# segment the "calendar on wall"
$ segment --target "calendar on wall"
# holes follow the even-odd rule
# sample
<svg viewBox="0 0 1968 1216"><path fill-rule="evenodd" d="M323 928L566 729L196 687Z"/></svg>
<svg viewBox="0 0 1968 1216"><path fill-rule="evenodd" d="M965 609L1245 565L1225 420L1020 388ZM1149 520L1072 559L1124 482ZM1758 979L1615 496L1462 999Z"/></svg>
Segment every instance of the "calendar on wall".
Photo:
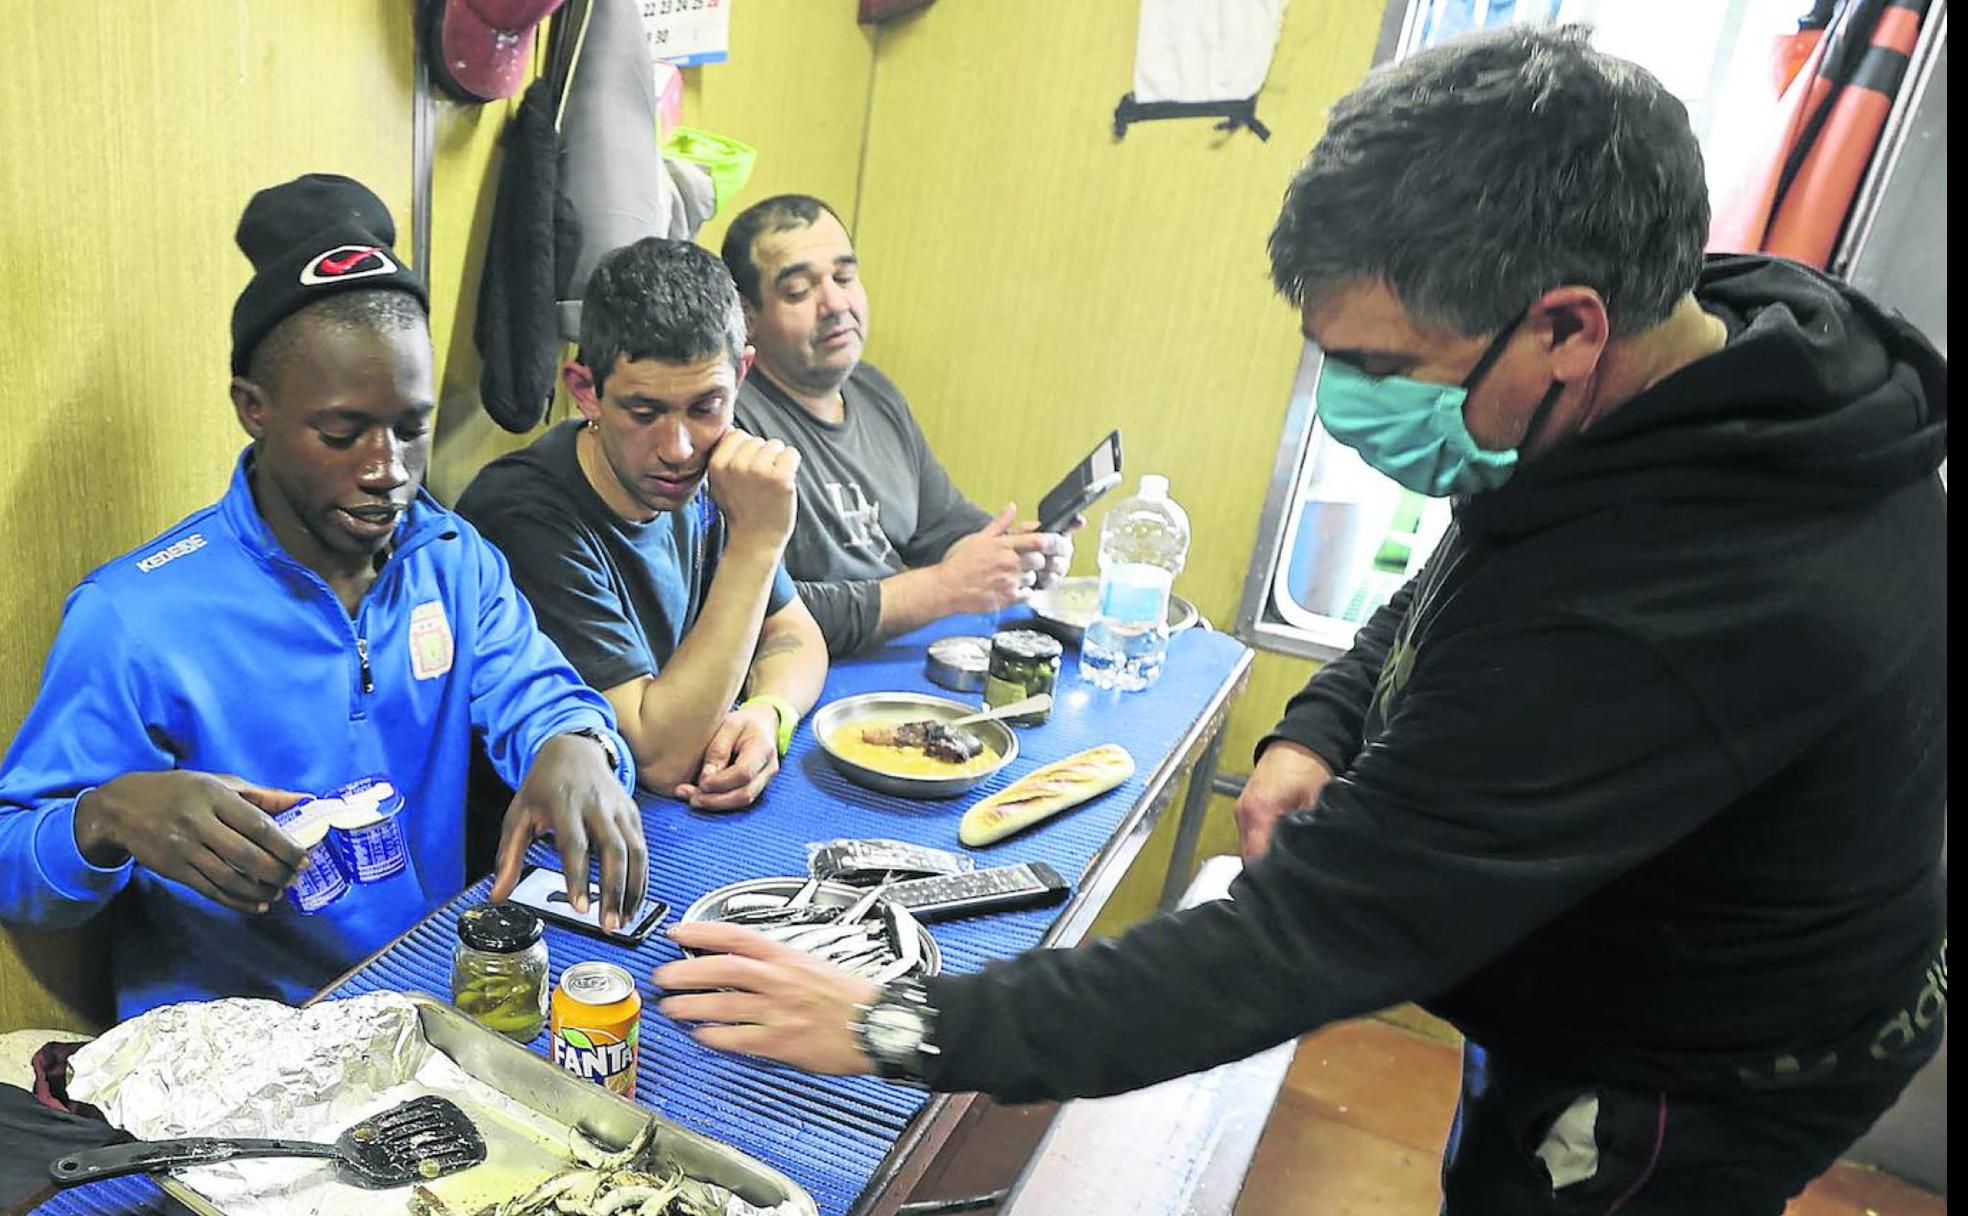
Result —
<svg viewBox="0 0 1968 1216"><path fill-rule="evenodd" d="M653 59L680 67L686 67L727 61L729 51L729 11L732 0L637 0Z"/></svg>

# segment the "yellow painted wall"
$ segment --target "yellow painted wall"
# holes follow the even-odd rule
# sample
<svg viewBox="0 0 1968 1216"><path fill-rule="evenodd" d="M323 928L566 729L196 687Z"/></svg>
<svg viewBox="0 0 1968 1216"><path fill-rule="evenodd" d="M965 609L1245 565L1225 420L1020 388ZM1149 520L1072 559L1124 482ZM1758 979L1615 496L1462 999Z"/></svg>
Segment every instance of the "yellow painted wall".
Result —
<svg viewBox="0 0 1968 1216"><path fill-rule="evenodd" d="M778 193L799 192L823 197L845 216L853 215L878 29L856 23L857 0L738 0L730 11L732 60L685 71L684 123L734 137L754 146L759 154L752 177L721 214L712 218L698 235L699 242L716 252L731 217L743 208Z"/></svg>
<svg viewBox="0 0 1968 1216"><path fill-rule="evenodd" d="M886 28L879 48L856 239L871 297L870 358L897 379L954 479L987 508L1013 499L1029 510L1055 477L1113 425L1122 428L1130 473L1163 472L1191 517L1195 540L1178 589L1225 626L1234 616L1300 350L1294 314L1269 289L1264 244L1291 173L1319 136L1325 110L1367 70L1384 11L1381 4L1292 3L1258 111L1273 139L1214 132L1206 119L1144 124L1113 140L1111 111L1131 83L1137 0L946 0ZM1261 655L1226 744L1225 768L1247 771L1250 748L1312 669L1305 663ZM1109 921L1143 912L1158 889L1170 839L1165 830L1142 856ZM1217 799L1203 853L1235 850L1225 799ZM1090 573L1101 511L1096 509L1074 567Z"/></svg>

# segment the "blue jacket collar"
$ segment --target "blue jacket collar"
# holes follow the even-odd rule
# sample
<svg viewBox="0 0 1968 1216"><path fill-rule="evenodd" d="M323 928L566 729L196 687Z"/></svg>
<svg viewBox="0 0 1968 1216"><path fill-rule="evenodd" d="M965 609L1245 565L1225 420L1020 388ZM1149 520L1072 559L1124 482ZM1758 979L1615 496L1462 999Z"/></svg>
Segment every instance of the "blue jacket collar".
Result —
<svg viewBox="0 0 1968 1216"><path fill-rule="evenodd" d="M245 551L264 564L302 565L284 549L256 507L250 478L255 449L249 443L239 457L226 492L219 504L219 511ZM389 561L393 561L432 540L457 535L453 516L422 486L396 532Z"/></svg>

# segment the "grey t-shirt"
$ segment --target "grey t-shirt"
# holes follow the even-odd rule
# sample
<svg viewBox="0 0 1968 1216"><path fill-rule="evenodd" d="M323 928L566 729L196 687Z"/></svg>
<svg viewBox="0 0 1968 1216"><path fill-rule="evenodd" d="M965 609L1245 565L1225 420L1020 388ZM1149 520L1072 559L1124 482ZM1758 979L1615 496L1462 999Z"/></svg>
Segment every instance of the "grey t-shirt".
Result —
<svg viewBox="0 0 1968 1216"><path fill-rule="evenodd" d="M845 420L837 425L814 417L756 369L742 384L735 409L738 426L759 436L782 440L802 454L797 483L800 512L783 560L834 656L848 655L872 642L880 616L879 580L907 569L937 563L953 542L982 528L992 517L957 490L929 447L898 388L878 370L863 361L844 384Z"/></svg>
<svg viewBox="0 0 1968 1216"><path fill-rule="evenodd" d="M486 465L462 494L456 508L507 556L514 581L533 607L539 623L589 684L602 691L661 670L695 621L714 578L726 538L723 518L704 489L685 507L642 524L621 519L601 500L579 466L574 443L582 422L576 418L556 426L531 445ZM782 565L776 570L766 612L770 617L797 594Z"/></svg>

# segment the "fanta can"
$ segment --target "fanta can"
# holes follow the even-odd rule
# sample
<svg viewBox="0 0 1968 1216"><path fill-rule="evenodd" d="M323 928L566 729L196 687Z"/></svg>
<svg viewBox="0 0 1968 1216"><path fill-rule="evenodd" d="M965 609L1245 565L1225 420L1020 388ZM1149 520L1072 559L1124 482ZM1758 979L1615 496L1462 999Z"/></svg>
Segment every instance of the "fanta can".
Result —
<svg viewBox="0 0 1968 1216"><path fill-rule="evenodd" d="M633 1097L638 1063L641 1000L629 971L613 964L591 960L567 967L553 996L550 1015L552 1061L575 1075L597 1082L619 1094Z"/></svg>

